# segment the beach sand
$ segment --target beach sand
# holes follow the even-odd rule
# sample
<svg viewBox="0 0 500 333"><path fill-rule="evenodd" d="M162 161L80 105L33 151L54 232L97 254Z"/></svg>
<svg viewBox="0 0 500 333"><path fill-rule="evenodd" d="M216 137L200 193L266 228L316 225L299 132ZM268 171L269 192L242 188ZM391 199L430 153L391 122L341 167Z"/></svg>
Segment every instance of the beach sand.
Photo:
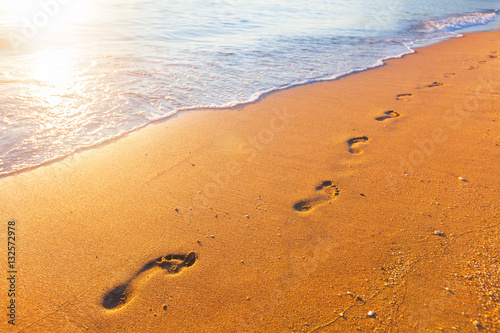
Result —
<svg viewBox="0 0 500 333"><path fill-rule="evenodd" d="M9 219L16 222L16 326L9 325L4 314L0 331L45 332L397 332L500 331L500 175L500 32L472 34L417 49L415 54L387 61L387 65L332 81L301 86L268 95L255 103L233 109L184 112L166 121L148 126L113 142L78 153L54 163L0 179L0 218L6 231ZM6 315L8 280L0 283L3 310Z"/></svg>

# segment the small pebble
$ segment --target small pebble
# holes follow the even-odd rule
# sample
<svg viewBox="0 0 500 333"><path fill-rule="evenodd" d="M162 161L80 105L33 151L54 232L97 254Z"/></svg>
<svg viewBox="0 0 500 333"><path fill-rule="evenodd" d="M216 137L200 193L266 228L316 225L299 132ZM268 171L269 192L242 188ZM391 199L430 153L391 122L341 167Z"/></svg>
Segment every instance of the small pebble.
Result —
<svg viewBox="0 0 500 333"><path fill-rule="evenodd" d="M481 323L480 322L476 320L476 321L473 322L473 323L476 327L480 327L481 325Z"/></svg>
<svg viewBox="0 0 500 333"><path fill-rule="evenodd" d="M434 233L435 235L442 236L444 235L441 231L437 230L435 230Z"/></svg>
<svg viewBox="0 0 500 333"><path fill-rule="evenodd" d="M458 176L459 180L463 181L467 181L462 177L459 177Z"/></svg>
<svg viewBox="0 0 500 333"><path fill-rule="evenodd" d="M167 305L163 305L163 310L166 311L167 311L168 307L167 309Z"/></svg>
<svg viewBox="0 0 500 333"><path fill-rule="evenodd" d="M370 311L369 310L368 315L369 317L373 317L374 316L374 312Z"/></svg>

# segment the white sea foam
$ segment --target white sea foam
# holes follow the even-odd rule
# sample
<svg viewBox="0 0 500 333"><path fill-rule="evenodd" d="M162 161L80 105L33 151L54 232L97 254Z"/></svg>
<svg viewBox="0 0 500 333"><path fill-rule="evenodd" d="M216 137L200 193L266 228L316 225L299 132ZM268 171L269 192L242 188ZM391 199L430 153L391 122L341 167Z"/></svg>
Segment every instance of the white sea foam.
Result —
<svg viewBox="0 0 500 333"><path fill-rule="evenodd" d="M265 94L303 84L332 79L382 65L384 60L399 57L412 52L412 43L456 36L461 28L489 23L498 18L500 2L459 0L423 1L406 6L399 0L372 1L324 0L282 0L250 2L200 0L165 2L149 0L138 2L125 2L121 0L90 0L83 2L70 3L46 24L33 30L25 25L40 8L31 8L31 12L21 12L16 24L11 15L7 21L1 13L12 12L12 8L2 11L4 3L0 3L0 35L23 37L16 52L0 47L0 176L38 165L115 138L153 122L165 119L181 111L208 108L232 107L255 101ZM23 31L31 32L31 36L22 36ZM23 10L23 6L16 6L16 11Z"/></svg>
<svg viewBox="0 0 500 333"><path fill-rule="evenodd" d="M478 12L461 15L453 15L445 18L437 19L431 19L424 21L421 29L425 32L437 32L435 31L444 32L454 32L461 29L476 25L483 25L491 22L496 19L499 11L491 11L487 12Z"/></svg>

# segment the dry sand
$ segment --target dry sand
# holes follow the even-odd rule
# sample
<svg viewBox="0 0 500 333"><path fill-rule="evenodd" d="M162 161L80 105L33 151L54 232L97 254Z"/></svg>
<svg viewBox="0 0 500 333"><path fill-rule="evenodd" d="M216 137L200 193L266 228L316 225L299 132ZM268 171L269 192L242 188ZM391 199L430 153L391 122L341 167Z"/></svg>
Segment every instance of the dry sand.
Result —
<svg viewBox="0 0 500 333"><path fill-rule="evenodd" d="M185 112L165 122L149 126L103 146L78 153L55 163L1 179L0 221L15 220L17 257L16 326L7 325L7 280L1 279L2 309L1 331L40 332L443 332L500 331L500 241L500 92L500 32L472 34L419 49L416 54L389 61L385 66L329 82L311 84L272 94L255 103L237 109Z"/></svg>

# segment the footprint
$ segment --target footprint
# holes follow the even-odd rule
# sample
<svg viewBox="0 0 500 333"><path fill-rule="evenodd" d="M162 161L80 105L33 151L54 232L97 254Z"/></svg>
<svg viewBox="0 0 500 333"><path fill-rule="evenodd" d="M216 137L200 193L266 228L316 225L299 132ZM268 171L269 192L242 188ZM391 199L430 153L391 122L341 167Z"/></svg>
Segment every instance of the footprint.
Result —
<svg viewBox="0 0 500 333"><path fill-rule="evenodd" d="M311 199L298 202L293 207L296 211L303 212L309 212L318 207L326 204L334 200L341 193L338 187L334 185L332 181L323 181L320 185L315 188L318 191L322 191L323 193L322 195L316 198Z"/></svg>
<svg viewBox="0 0 500 333"><path fill-rule="evenodd" d="M192 252L186 255L182 254L170 254L153 260L148 263L137 273L129 280L123 284L109 291L102 299L102 306L109 310L117 310L125 306L134 298L137 287L146 279L153 274L157 273L164 270L166 274L176 274L183 270L183 268L192 266L196 261L196 254Z"/></svg>
<svg viewBox="0 0 500 333"><path fill-rule="evenodd" d="M467 69L470 70L476 70L480 68L479 66L471 66Z"/></svg>
<svg viewBox="0 0 500 333"><path fill-rule="evenodd" d="M448 78L453 76L456 74L454 73L446 73L445 72L444 77Z"/></svg>
<svg viewBox="0 0 500 333"><path fill-rule="evenodd" d="M477 62L480 64L484 64L488 62L486 60L482 60Z"/></svg>
<svg viewBox="0 0 500 333"><path fill-rule="evenodd" d="M369 141L369 138L365 136L361 137L358 137L347 140L347 143L349 147L349 152L356 155L363 153L363 150L359 148L358 148L360 144L364 144Z"/></svg>
<svg viewBox="0 0 500 333"><path fill-rule="evenodd" d="M413 95L411 93L407 93L405 94L400 94L396 96L396 99L399 100L405 100Z"/></svg>
<svg viewBox="0 0 500 333"><path fill-rule="evenodd" d="M426 86L430 88L433 87L443 86L444 84L440 82L434 82Z"/></svg>
<svg viewBox="0 0 500 333"><path fill-rule="evenodd" d="M489 55L489 58L494 59L499 57L496 55Z"/></svg>
<svg viewBox="0 0 500 333"><path fill-rule="evenodd" d="M391 110L384 112L385 116L381 116L374 119L378 121L383 121L385 120L399 117L400 115L399 113Z"/></svg>

